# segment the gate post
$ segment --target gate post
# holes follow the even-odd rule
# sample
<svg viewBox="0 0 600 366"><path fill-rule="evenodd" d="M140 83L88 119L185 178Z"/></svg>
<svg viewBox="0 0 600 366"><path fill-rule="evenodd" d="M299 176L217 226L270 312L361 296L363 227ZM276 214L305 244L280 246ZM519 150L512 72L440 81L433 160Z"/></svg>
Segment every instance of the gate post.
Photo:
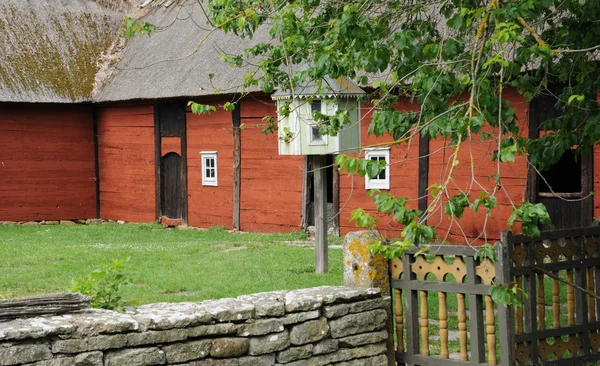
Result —
<svg viewBox="0 0 600 366"><path fill-rule="evenodd" d="M513 306L506 307L498 303L498 317L499 335L501 366L511 366L515 365L515 329L514 310ZM511 275L512 257L512 244L510 240L511 232L502 231L501 241L495 243L495 250L497 257L497 261L495 265L496 269L496 285L510 285L512 281Z"/></svg>

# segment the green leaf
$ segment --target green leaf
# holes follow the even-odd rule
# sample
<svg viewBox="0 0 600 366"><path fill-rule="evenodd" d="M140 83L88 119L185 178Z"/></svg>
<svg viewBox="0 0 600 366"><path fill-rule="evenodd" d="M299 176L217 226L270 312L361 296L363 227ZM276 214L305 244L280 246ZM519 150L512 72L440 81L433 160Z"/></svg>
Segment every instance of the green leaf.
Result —
<svg viewBox="0 0 600 366"><path fill-rule="evenodd" d="M204 114L209 114L213 111L216 111L216 107L208 105L201 104L191 101L189 101L187 105L191 107L192 113L199 115Z"/></svg>

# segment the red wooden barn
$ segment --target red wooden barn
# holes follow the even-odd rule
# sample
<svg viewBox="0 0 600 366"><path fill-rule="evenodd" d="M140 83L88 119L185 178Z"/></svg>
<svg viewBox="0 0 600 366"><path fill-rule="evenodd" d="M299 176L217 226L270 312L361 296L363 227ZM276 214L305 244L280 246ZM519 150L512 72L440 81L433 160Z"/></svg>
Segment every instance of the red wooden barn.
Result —
<svg viewBox="0 0 600 366"><path fill-rule="evenodd" d="M68 3L7 0L0 4L0 112L0 221L56 220L98 218L139 222L155 222L205 227L218 225L248 231L291 231L312 224L310 158L278 155L277 135L262 135L263 116L277 114L272 98L257 91L237 89L248 68L233 69L219 61L219 55L240 53L250 42L269 41L265 32L246 42L221 33L214 33L198 46L198 42L206 33L204 15L196 1L144 9L145 19L160 27L151 37L136 37L127 41L119 38L123 15L139 13L128 2L77 0ZM600 187L600 148L594 154L576 161L568 156L554 168L542 173L551 186L561 193L557 198L530 170L524 157L503 166L502 187L497 195L498 206L491 220L468 211L458 224L437 211L430 219L441 237L453 240L481 237L484 226L487 239L497 239L501 230L506 229L513 203L526 199L547 204L558 227L589 225L600 213L600 195L587 196ZM329 169L328 180L331 224L343 233L356 229L349 217L354 208L374 209L367 187L389 187L389 193L410 198L412 207L427 208L426 186L440 181L450 165L448 141L420 139L410 144L366 151L390 162L385 174L372 181ZM515 108L521 125L531 137L539 133L539 123L550 117L552 101L538 100L530 102L510 88L505 94ZM477 182L490 190L495 183L487 178L497 170L491 156L495 147L474 138L460 154L460 161L469 161L469 151L473 151ZM467 189L473 182L469 164L461 164L454 174L454 190ZM367 134L371 105L361 106L362 146L383 142ZM219 107L209 115L195 115L185 106L190 100ZM380 228L393 235L400 228L382 217ZM222 110L224 102L240 100L234 112ZM397 108L413 110L419 107L404 101ZM589 197L582 200L570 201L562 198Z"/></svg>

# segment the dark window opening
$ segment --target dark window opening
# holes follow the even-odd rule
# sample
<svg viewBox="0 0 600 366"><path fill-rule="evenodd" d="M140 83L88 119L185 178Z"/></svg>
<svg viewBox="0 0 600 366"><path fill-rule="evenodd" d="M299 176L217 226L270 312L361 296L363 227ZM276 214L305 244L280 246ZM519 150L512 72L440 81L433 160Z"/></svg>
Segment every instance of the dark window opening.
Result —
<svg viewBox="0 0 600 366"><path fill-rule="evenodd" d="M311 116L313 112L318 111L316 112L321 112L321 100L313 100L311 104Z"/></svg>
<svg viewBox="0 0 600 366"><path fill-rule="evenodd" d="M327 203L333 203L333 176L334 172L333 168L334 160L334 155L326 155L326 169L327 191ZM309 163L309 174L307 175L309 190L309 199L312 204L314 201L314 182L312 170L312 164Z"/></svg>
<svg viewBox="0 0 600 366"><path fill-rule="evenodd" d="M581 193L581 160L576 158L574 151L570 150L564 153L564 154L558 162L548 169L541 172L541 176L538 180L540 193L551 193L552 191L555 193Z"/></svg>
<svg viewBox="0 0 600 366"><path fill-rule="evenodd" d="M317 126L311 126L311 142L319 142L323 141L323 136L320 134L319 129Z"/></svg>

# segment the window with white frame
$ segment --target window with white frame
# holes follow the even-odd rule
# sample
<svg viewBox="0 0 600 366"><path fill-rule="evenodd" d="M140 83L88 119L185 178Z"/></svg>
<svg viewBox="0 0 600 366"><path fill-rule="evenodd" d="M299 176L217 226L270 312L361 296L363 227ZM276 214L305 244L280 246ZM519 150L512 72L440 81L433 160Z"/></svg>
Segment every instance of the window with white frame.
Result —
<svg viewBox="0 0 600 366"><path fill-rule="evenodd" d="M376 177L372 178L365 176L365 189L390 189L390 148L371 148L365 150L365 159L369 160L378 161L386 161L386 166Z"/></svg>
<svg viewBox="0 0 600 366"><path fill-rule="evenodd" d="M204 151L200 152L201 156L202 166L202 184L205 186L218 186L218 179L217 156L217 151Z"/></svg>

